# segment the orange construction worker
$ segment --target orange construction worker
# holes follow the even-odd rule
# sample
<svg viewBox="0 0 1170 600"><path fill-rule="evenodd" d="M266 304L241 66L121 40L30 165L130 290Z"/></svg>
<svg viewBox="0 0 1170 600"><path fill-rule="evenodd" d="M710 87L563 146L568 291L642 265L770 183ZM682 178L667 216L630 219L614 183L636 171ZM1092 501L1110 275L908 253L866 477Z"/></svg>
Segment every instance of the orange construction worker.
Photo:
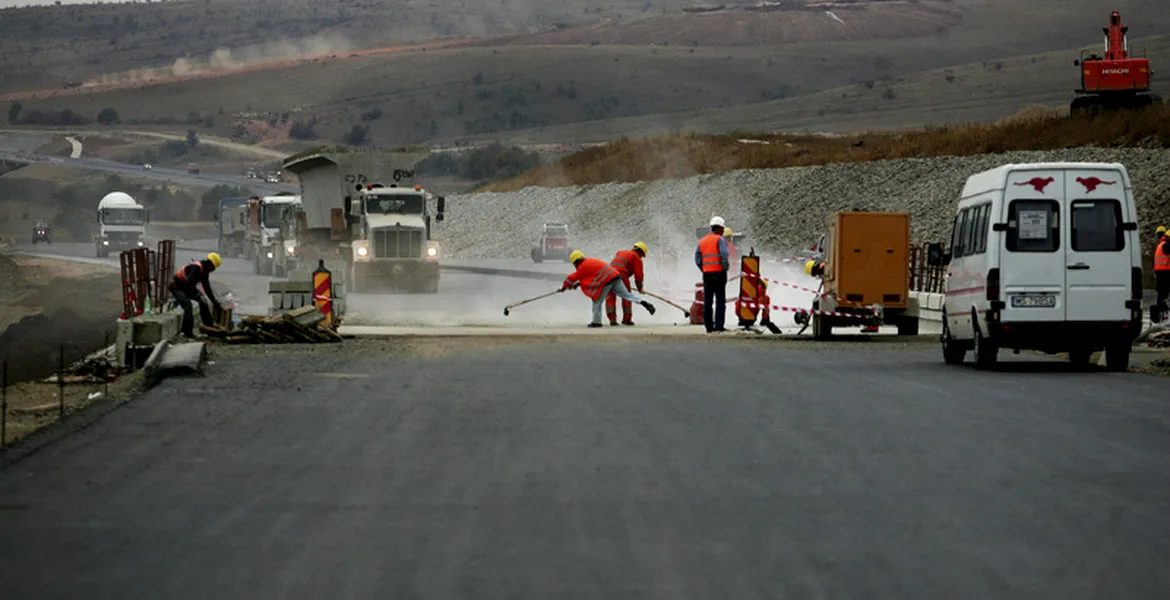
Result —
<svg viewBox="0 0 1170 600"><path fill-rule="evenodd" d="M723 236L727 244L729 260L729 274L737 272L740 265L740 258L737 250L732 241L732 237L733 233L731 227L724 227Z"/></svg>
<svg viewBox="0 0 1170 600"><path fill-rule="evenodd" d="M621 274L623 284L630 290L630 278L633 277L638 293L644 293L644 270L643 261L648 251L647 245L640 241L635 243L633 249L618 251L610 264ZM605 307L610 324L614 326L618 325L616 314L616 294L611 293L606 296ZM632 302L622 299L622 325L633 326L632 313Z"/></svg>
<svg viewBox="0 0 1170 600"><path fill-rule="evenodd" d="M213 252L208 254L206 259L192 262L178 269L169 285L169 290L184 312L181 327L181 333L188 338L194 338L193 323L192 302L197 302L199 306L201 319L204 325L211 326L213 322L212 314L207 304L200 295L196 286L200 283L209 301L216 307L221 306L212 291L209 281L209 275L221 265L221 258L217 253Z"/></svg>
<svg viewBox="0 0 1170 600"><path fill-rule="evenodd" d="M1159 311L1164 317L1167 311L1167 300L1170 295L1170 232L1164 232L1155 250L1154 259L1154 267L1156 282L1156 303L1159 307Z"/></svg>
<svg viewBox="0 0 1170 600"><path fill-rule="evenodd" d="M617 269L599 259L585 257L581 251L575 250L570 255L570 261L577 269L564 280L561 292L575 287L580 287L581 291L593 301L592 312L592 320L588 327L595 328L603 327L601 320L602 305L611 291L623 299L639 303L652 315L656 308L637 294L628 290L621 280L621 275Z"/></svg>
<svg viewBox="0 0 1170 600"><path fill-rule="evenodd" d="M728 246L723 235L725 223L721 217L715 216L710 221L711 232L700 240L695 252L695 264L702 272L704 301L703 306L703 316L705 329L709 333L727 331L724 327L726 308L726 287L728 279L727 273L730 267Z"/></svg>

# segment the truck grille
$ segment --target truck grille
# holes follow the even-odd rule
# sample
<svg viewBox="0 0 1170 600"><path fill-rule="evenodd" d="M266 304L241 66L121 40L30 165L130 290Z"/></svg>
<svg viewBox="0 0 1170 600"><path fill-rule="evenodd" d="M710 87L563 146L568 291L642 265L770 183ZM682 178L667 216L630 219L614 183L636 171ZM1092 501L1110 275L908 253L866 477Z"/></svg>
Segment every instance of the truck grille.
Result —
<svg viewBox="0 0 1170 600"><path fill-rule="evenodd" d="M374 258L421 258L423 251L423 231L418 229L390 229L386 230L374 230L372 244Z"/></svg>

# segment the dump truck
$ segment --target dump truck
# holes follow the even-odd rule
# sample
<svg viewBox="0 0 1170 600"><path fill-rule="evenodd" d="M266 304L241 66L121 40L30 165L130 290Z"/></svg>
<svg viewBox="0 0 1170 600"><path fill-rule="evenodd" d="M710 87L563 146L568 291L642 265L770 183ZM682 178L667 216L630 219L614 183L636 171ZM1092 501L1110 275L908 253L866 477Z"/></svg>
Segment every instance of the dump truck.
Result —
<svg viewBox="0 0 1170 600"><path fill-rule="evenodd" d="M531 257L534 263L540 263L546 260L556 260L568 263L571 252L568 237L568 225L564 223L554 222L543 223L539 244L531 250Z"/></svg>
<svg viewBox="0 0 1170 600"><path fill-rule="evenodd" d="M114 191L104 196L99 202L97 213L98 233L94 238L96 257L107 257L111 250L125 250L144 246L146 241L146 226L149 221L149 214L146 208L128 194Z"/></svg>
<svg viewBox="0 0 1170 600"><path fill-rule="evenodd" d="M917 335L919 327L917 311L909 296L910 215L903 212L839 212L828 216L825 234L823 260L808 260L805 265L806 273L822 280L823 294L813 301L811 313L797 313L797 322L805 325L811 320L814 339L829 339L834 327L861 326L870 330L881 325L895 325L899 335Z"/></svg>
<svg viewBox="0 0 1170 600"><path fill-rule="evenodd" d="M248 199L248 257L253 261L254 273L263 275L284 276L297 266L297 243L296 239L297 213L300 208L301 201L300 196L287 192L268 196L254 196Z"/></svg>
<svg viewBox="0 0 1170 600"><path fill-rule="evenodd" d="M247 234L249 228L247 198L223 198L219 202L216 220L218 233L217 251L221 256L237 258L246 255Z"/></svg>
<svg viewBox="0 0 1170 600"><path fill-rule="evenodd" d="M33 227L32 242L35 246L39 242L44 242L50 244L52 244L51 234L52 232L50 224L45 220L38 220Z"/></svg>
<svg viewBox="0 0 1170 600"><path fill-rule="evenodd" d="M435 293L439 290L441 249L434 237L433 226L444 219L445 198L431 193L415 183L414 165L427 155L427 151L390 151L358 148L335 147L314 149L286 158L283 169L298 175L304 214L298 237L306 258L313 265L319 260L344 260L349 273L345 280L349 292L361 292L379 289L404 289L412 292Z"/></svg>

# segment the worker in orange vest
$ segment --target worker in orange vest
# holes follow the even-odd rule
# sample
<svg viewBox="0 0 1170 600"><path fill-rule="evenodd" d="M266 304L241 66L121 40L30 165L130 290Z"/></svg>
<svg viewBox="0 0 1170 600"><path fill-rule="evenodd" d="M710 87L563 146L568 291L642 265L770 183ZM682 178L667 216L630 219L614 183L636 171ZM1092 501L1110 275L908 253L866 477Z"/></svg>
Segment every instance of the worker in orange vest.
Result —
<svg viewBox="0 0 1170 600"><path fill-rule="evenodd" d="M708 333L727 331L724 327L726 308L726 288L728 277L727 273L730 266L728 245L723 235L725 223L721 217L715 216L710 221L711 232L700 240L695 252L695 264L702 272L704 297L703 308L704 325Z"/></svg>
<svg viewBox="0 0 1170 600"><path fill-rule="evenodd" d="M656 308L637 294L630 291L622 282L620 273L612 266L599 259L585 257L581 251L575 249L570 256L570 261L577 269L564 280L562 287L559 291L563 292L574 287L579 287L583 293L593 301L592 320L588 327L594 328L603 327L601 320L602 305L611 291L623 299L639 303L653 316Z"/></svg>
<svg viewBox="0 0 1170 600"><path fill-rule="evenodd" d="M648 251L647 245L640 241L635 243L633 249L618 251L610 265L618 271L626 288L631 290L629 278L633 277L638 293L644 293L644 268L643 261ZM606 296L605 307L607 316L612 326L617 326L616 294L612 292ZM622 325L633 326L632 305L630 301L622 299Z"/></svg>
<svg viewBox="0 0 1170 600"><path fill-rule="evenodd" d="M218 308L220 304L213 294L209 281L209 275L221 265L221 257L213 251L205 259L192 262L178 269L170 282L169 291L183 311L181 333L188 338L194 338L192 302L198 303L202 323L208 326L214 325L210 309L199 293L196 286L200 284L212 305Z"/></svg>
<svg viewBox="0 0 1170 600"><path fill-rule="evenodd" d="M1159 308L1160 313L1164 319L1167 312L1167 300L1170 295L1170 234L1164 232L1155 250L1154 259L1154 267L1156 282L1156 299L1155 303Z"/></svg>
<svg viewBox="0 0 1170 600"><path fill-rule="evenodd" d="M726 242L728 249L729 263L729 267L728 271L730 276L731 275L738 272L738 268L740 265L740 258L737 249L732 240L733 233L731 227L724 227L723 236Z"/></svg>

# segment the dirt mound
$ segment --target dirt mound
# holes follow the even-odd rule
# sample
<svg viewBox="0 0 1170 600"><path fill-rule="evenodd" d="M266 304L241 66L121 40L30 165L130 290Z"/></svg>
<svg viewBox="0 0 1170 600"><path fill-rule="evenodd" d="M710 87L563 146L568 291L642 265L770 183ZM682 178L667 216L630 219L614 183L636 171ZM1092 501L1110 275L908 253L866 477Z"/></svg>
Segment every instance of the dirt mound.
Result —
<svg viewBox="0 0 1170 600"><path fill-rule="evenodd" d="M102 347L107 339L112 343L114 337L115 323L112 317L101 318L93 314L80 314L68 308L60 308L48 315L42 314L26 317L6 329L0 336L0 360L8 359L9 383L32 380L49 376L56 371L60 358L61 345L64 344L65 359L68 364Z"/></svg>
<svg viewBox="0 0 1170 600"><path fill-rule="evenodd" d="M750 46L812 42L900 38L932 35L948 29L958 23L961 12L951 3L922 1L917 3L863 3L817 7L799 5L793 9L765 12L733 10L693 14L675 14L624 22L608 19L584 26L562 28L503 40L495 39L482 43L486 45L643 45Z"/></svg>

